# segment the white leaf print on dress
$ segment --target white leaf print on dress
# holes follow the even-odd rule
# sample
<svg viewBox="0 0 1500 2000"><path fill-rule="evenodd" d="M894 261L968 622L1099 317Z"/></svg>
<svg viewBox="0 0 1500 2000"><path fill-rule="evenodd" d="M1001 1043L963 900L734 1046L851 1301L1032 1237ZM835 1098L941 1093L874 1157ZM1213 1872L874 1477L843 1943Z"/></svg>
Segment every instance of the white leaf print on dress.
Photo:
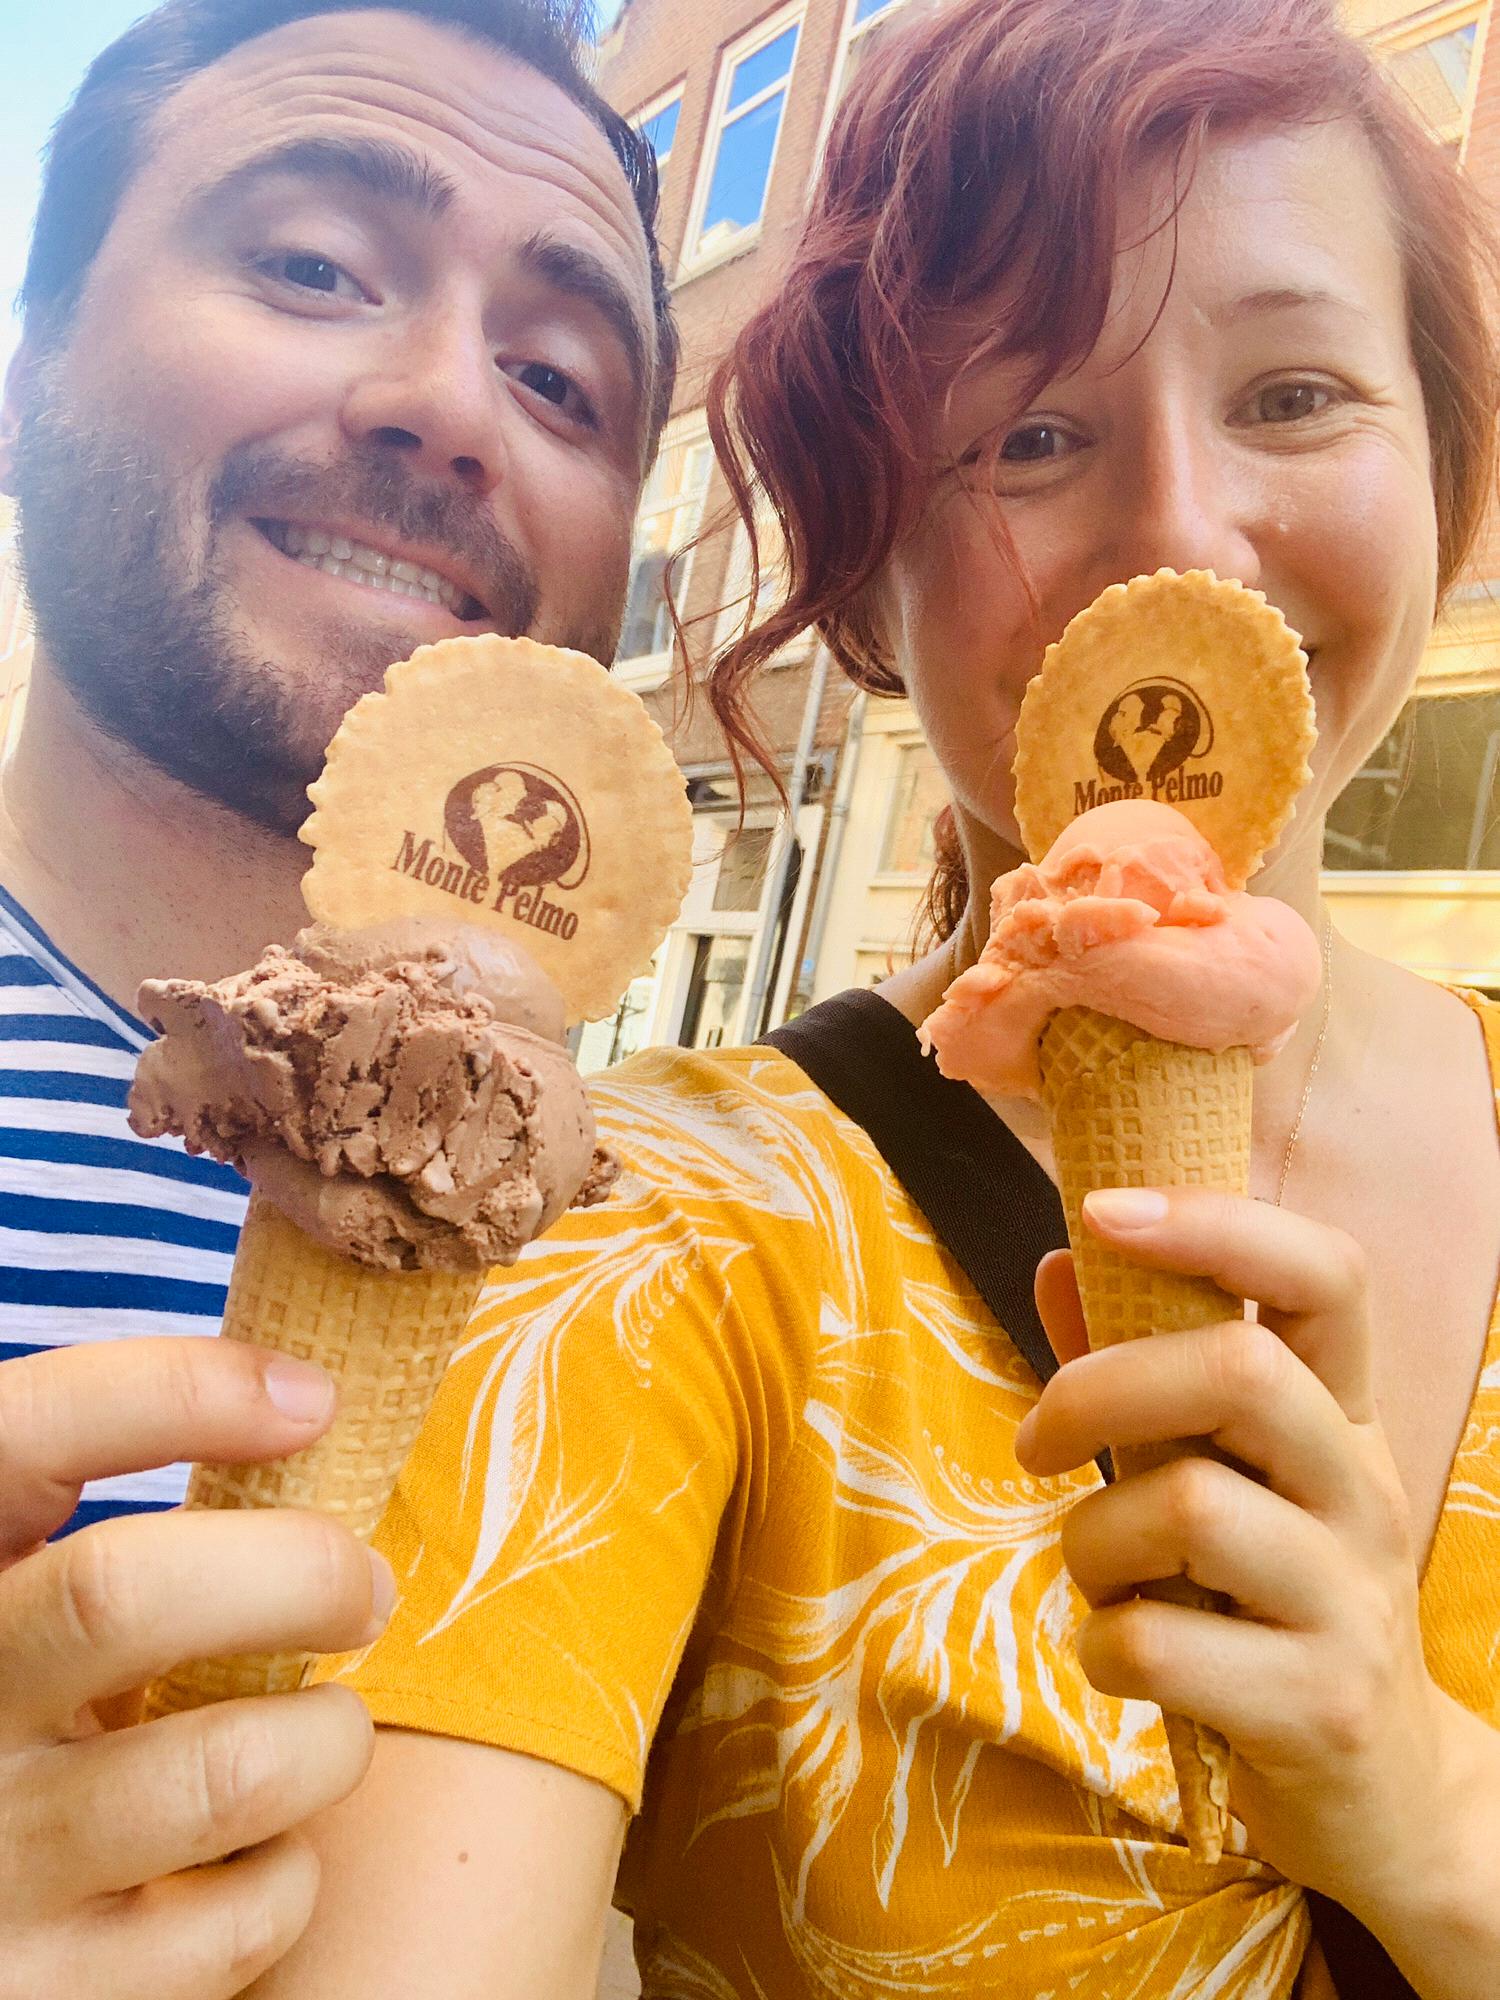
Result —
<svg viewBox="0 0 1500 2000"><path fill-rule="evenodd" d="M722 1971L686 1944L663 1933L657 1936L642 1974L642 2000L770 2000L760 1982L747 1972L744 1986L734 1985Z"/></svg>
<svg viewBox="0 0 1500 2000"><path fill-rule="evenodd" d="M795 1876L798 1907L805 1905L809 1873L852 1802L870 1753L860 1725L872 1692L895 1763L873 1820L871 1868L877 1900L886 1908L914 1810L928 1799L951 1857L974 1768L968 1745L946 1781L930 1763L918 1784L917 1765L934 1722L951 1707L962 1718L977 1685L999 1704L998 1727L986 1726L984 1738L1004 1742L1019 1727L1022 1703L1013 1597L1020 1578L1038 1556L1054 1548L1060 1524L1075 1495L972 1481L938 1457L926 1480L890 1443L845 1431L831 1406L812 1403L803 1421L830 1455L835 1506L899 1529L905 1539L878 1562L825 1595L805 1597L764 1586L745 1589L730 1613L726 1634L734 1646L765 1657L765 1676L709 1674L702 1703L683 1718L682 1729L733 1720L746 1730L766 1729L757 1709L770 1689L784 1718L774 1740L778 1784L804 1792L796 1817L812 1824ZM727 1810L748 1811L747 1795L762 1796L765 1783L752 1760L739 1792L700 1824L700 1832ZM952 1687L952 1659L968 1660L963 1690Z"/></svg>
<svg viewBox="0 0 1500 2000"><path fill-rule="evenodd" d="M649 1330L672 1305L709 1250L724 1264L744 1248L730 1241L707 1244L685 1229L671 1245L634 1226L591 1240L570 1284L544 1286L542 1302L528 1308L525 1272L497 1305L492 1292L465 1349L467 1357L488 1347L491 1351L470 1408L460 1472L459 1509L477 1523L468 1569L426 1637L435 1638L471 1609L540 1563L569 1560L592 1548L630 1473L630 1457L604 1469L588 1460L588 1436L564 1433L559 1395L562 1349L569 1324L606 1301L621 1349L643 1383L649 1374ZM550 1467L551 1495L538 1516L535 1484ZM511 1540L524 1514L530 1536L523 1548Z"/></svg>
<svg viewBox="0 0 1500 2000"><path fill-rule="evenodd" d="M1060 1900L1056 1883L1037 1887L1037 1919L1027 1924L1024 1895L919 1946L885 1949L874 1943L840 1940L812 1921L778 1869L783 1936L811 1994L826 1994L833 2000L892 2000L892 1996L989 1993L1033 2000L1064 2000L1075 1991L1091 2000L1263 2000L1293 1974L1305 1955L1308 1927L1303 1894L1289 1884L1262 1900L1227 1953L1209 1943L1173 1976L1162 1968L1179 1940L1179 1923L1192 1920L1191 1905L1152 1921L1123 1903L1105 1906L1073 1891ZM1063 1958L1090 1969L1055 1986L1040 1984ZM1058 1952L1057 1938L1097 1932L1085 1951ZM1113 1962L1129 1947L1128 1985Z"/></svg>

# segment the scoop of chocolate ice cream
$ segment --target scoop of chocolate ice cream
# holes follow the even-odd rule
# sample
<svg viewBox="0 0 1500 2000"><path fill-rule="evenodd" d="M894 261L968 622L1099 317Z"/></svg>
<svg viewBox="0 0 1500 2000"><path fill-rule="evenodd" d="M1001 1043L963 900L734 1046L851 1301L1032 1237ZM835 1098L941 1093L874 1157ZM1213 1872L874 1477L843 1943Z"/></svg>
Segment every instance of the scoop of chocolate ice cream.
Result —
<svg viewBox="0 0 1500 2000"><path fill-rule="evenodd" d="M455 998L477 997L487 1002L496 1018L561 1045L567 1029L562 995L532 958L499 933L470 925L457 929L434 918L406 914L363 929L345 931L317 922L299 933L292 948L299 960L336 983L347 983L405 961L419 961L438 972L447 993Z"/></svg>
<svg viewBox="0 0 1500 2000"><path fill-rule="evenodd" d="M252 970L211 984L187 980L146 981L138 1005L161 1037L141 1055L128 1109L132 1127L146 1137L179 1132L190 1149L237 1165L306 1233L342 1255L385 1269L456 1269L510 1262L570 1204L602 1200L615 1173L613 1160L596 1152L594 1120L582 1082L561 1041L564 1011L555 990L530 960L500 937L452 933L420 919L345 933L314 925L288 947L271 946Z"/></svg>

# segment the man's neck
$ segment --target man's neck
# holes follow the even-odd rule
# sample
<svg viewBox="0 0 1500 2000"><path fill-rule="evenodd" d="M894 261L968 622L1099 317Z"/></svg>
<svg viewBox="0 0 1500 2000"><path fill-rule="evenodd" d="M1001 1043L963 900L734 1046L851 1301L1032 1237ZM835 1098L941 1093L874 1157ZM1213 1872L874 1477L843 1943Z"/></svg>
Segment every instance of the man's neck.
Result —
<svg viewBox="0 0 1500 2000"><path fill-rule="evenodd" d="M295 838L274 835L201 798L103 734L78 707L38 647L16 746L0 777L0 881L64 953L116 1001L132 1010L143 977L217 978L251 964L267 942L288 939L306 919L298 888L309 856Z"/></svg>

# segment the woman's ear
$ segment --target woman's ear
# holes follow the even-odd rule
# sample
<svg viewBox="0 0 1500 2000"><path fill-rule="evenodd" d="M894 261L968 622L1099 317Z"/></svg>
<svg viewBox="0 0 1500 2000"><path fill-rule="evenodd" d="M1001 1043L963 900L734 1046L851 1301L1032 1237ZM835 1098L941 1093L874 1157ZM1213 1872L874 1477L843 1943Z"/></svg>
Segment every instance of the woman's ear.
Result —
<svg viewBox="0 0 1500 2000"><path fill-rule="evenodd" d="M889 593L881 576L870 580L841 610L835 651L845 669L857 684L879 694L904 695L905 685L896 667L888 638Z"/></svg>

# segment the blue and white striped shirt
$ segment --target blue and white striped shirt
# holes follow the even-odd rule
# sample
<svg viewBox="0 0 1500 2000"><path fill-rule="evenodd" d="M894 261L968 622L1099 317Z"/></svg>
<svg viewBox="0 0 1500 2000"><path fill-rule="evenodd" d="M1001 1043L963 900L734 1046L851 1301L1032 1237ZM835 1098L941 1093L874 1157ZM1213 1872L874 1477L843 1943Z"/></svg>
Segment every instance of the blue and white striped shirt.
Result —
<svg viewBox="0 0 1500 2000"><path fill-rule="evenodd" d="M14 900L0 890L0 1361L44 1348L148 1334L217 1334L248 1191L238 1174L206 1158L192 1158L176 1138L142 1140L130 1130L124 1109L137 1055L151 1037L144 1025L114 1003L62 955ZM101 1480L88 1487L70 1528L113 1514L170 1506L182 1499L188 1468L179 1466Z"/></svg>

